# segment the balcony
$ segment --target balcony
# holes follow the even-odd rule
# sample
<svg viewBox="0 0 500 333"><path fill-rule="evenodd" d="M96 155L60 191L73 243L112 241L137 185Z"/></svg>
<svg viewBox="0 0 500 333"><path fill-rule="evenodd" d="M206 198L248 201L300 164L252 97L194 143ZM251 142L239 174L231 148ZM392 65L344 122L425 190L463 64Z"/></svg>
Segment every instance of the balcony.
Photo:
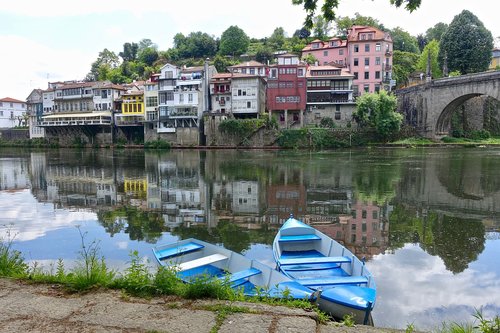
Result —
<svg viewBox="0 0 500 333"><path fill-rule="evenodd" d="M387 63L384 67L385 70L388 71L392 70L392 66L388 64Z"/></svg>
<svg viewBox="0 0 500 333"><path fill-rule="evenodd" d="M50 127L73 126L103 125L111 125L111 112L91 112L89 113L72 113L66 114L56 113L49 115L44 116L40 121L38 126L43 127Z"/></svg>
<svg viewBox="0 0 500 333"><path fill-rule="evenodd" d="M385 55L388 56L392 56L392 51L391 51L387 48L385 51Z"/></svg>
<svg viewBox="0 0 500 333"><path fill-rule="evenodd" d="M118 126L141 126L144 122L144 116L132 115L134 116L128 115L122 115L118 114L116 115L115 116L115 125Z"/></svg>

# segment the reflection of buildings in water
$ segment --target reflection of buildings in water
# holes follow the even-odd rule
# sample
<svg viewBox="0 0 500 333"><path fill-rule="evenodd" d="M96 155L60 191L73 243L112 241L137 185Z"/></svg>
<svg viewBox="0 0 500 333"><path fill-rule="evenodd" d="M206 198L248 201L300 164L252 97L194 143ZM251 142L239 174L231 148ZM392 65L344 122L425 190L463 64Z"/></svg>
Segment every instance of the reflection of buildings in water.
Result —
<svg viewBox="0 0 500 333"><path fill-rule="evenodd" d="M267 222L271 224L281 224L289 218L292 212L298 220L303 220L306 214L306 189L304 185L270 185L268 188L268 198Z"/></svg>
<svg viewBox="0 0 500 333"><path fill-rule="evenodd" d="M262 215L262 211L265 204L265 192L260 190L259 182L255 181L233 181L229 182L214 182L213 189L211 208L213 210L217 220L230 220L236 224L243 225L248 229L257 229L261 228L263 219Z"/></svg>
<svg viewBox="0 0 500 333"><path fill-rule="evenodd" d="M307 189L307 214L306 221L311 224L318 223L333 222L338 221L338 216L343 215L350 214L351 210L352 194L352 190L349 188L341 189L343 188L323 188L315 187Z"/></svg>
<svg viewBox="0 0 500 333"><path fill-rule="evenodd" d="M199 154L197 159L189 158L185 160L176 155L168 155L171 159L148 155L146 159L146 167L148 171L147 186L147 207L152 210L157 210L161 212L166 227L173 228L182 225L205 224L206 220L204 205L204 184L200 181L199 166Z"/></svg>
<svg viewBox="0 0 500 333"><path fill-rule="evenodd" d="M388 241L388 231L389 227L388 220L388 207L380 207L372 203L366 203L358 201L352 204L351 216L339 216L338 223L326 224L311 224L316 228L331 237L342 243L352 250L358 257L365 257L369 259L375 255L384 252L387 247Z"/></svg>
<svg viewBox="0 0 500 333"><path fill-rule="evenodd" d="M145 210L148 206L147 199L147 190L148 186L147 179L138 179L124 178L123 183L123 191L125 196L124 201L132 206L137 207Z"/></svg>
<svg viewBox="0 0 500 333"><path fill-rule="evenodd" d="M30 184L28 163L27 159L15 158L2 158L0 161L0 190L4 191L7 190L17 190L26 189L30 188Z"/></svg>

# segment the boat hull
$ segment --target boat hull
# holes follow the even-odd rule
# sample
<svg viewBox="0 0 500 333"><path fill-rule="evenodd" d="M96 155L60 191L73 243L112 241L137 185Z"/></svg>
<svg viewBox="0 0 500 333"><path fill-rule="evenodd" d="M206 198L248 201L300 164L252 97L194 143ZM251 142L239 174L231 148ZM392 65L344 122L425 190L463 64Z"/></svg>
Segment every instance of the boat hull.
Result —
<svg viewBox="0 0 500 333"><path fill-rule="evenodd" d="M338 319L342 319L346 315L351 315L356 323L363 324L370 324L371 320L370 314L374 306L376 297L376 287L373 278L363 262L342 245L316 229L293 218L289 218L278 231L273 243L273 255L279 270L297 282L316 291L317 303L321 310Z"/></svg>

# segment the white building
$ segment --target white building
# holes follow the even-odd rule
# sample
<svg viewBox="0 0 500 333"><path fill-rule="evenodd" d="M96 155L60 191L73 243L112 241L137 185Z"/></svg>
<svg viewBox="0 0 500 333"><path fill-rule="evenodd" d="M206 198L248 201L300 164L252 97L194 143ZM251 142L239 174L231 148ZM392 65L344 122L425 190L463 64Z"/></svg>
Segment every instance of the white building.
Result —
<svg viewBox="0 0 500 333"><path fill-rule="evenodd" d="M0 99L0 128L13 128L17 126L22 126L27 124L25 117L27 114L27 107L26 102L8 97Z"/></svg>

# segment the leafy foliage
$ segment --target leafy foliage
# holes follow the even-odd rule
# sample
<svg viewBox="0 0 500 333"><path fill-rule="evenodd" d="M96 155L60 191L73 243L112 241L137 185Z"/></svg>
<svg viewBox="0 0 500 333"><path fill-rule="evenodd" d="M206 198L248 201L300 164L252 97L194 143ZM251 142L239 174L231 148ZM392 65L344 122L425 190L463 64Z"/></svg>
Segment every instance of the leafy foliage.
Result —
<svg viewBox="0 0 500 333"><path fill-rule="evenodd" d="M328 38L331 28L330 21L326 20L323 16L319 15L313 18L313 28L312 32L314 37L322 40Z"/></svg>
<svg viewBox="0 0 500 333"><path fill-rule="evenodd" d="M383 24L382 24L376 19L369 16L363 16L357 12L356 12L353 18L347 17L348 16L343 17L339 16L335 21L337 33L337 35L345 37L347 36L348 29L349 29L354 25L371 26L382 30L386 30Z"/></svg>
<svg viewBox="0 0 500 333"><path fill-rule="evenodd" d="M306 16L304 24L304 27L311 29L313 26L313 19L315 15L316 11L318 7L318 0L292 0L293 5L302 5L306 12ZM327 21L332 21L337 17L335 12L341 0L325 0L321 8L321 13ZM405 9L411 12L416 9L420 6L421 0L390 0L390 3L398 7L404 6Z"/></svg>
<svg viewBox="0 0 500 333"><path fill-rule="evenodd" d="M442 36L440 43L439 57L440 65L442 66L446 58L447 66L450 71L458 70L462 74L481 72L487 70L491 59L491 51L493 47L493 38L491 32L485 28L483 24L474 14L464 9L459 15L455 16L449 27Z"/></svg>
<svg viewBox="0 0 500 333"><path fill-rule="evenodd" d="M438 78L442 77L442 72L440 68L438 60L439 48L439 43L437 40L433 40L426 45L421 54L418 60L417 66L417 70L421 71L426 73L427 69L427 62L429 58L429 52L430 54L430 62L431 78Z"/></svg>
<svg viewBox="0 0 500 333"><path fill-rule="evenodd" d="M389 95L384 91L379 92L381 93L374 94L366 93L359 97L356 102L356 110L353 114L353 117L360 127L371 127L375 129L377 133L382 139L386 140L391 136L399 132L402 121L402 115L396 112L397 101L395 96Z"/></svg>
<svg viewBox="0 0 500 333"><path fill-rule="evenodd" d="M390 31L391 36L393 41L393 46L394 50L396 50L413 53L419 53L418 40L406 31L400 27L396 27Z"/></svg>
<svg viewBox="0 0 500 333"><path fill-rule="evenodd" d="M243 30L237 26L231 26L222 33L220 41L219 53L222 55L238 56L246 52L248 48L250 42L249 38Z"/></svg>
<svg viewBox="0 0 500 333"><path fill-rule="evenodd" d="M25 276L27 271L28 266L24 263L24 259L20 252L12 249L12 245L13 239L4 240L0 238L0 276L4 276L6 277L10 276L17 277ZM10 231L7 231L7 235L11 236L10 235Z"/></svg>
<svg viewBox="0 0 500 333"><path fill-rule="evenodd" d="M395 50L393 54L393 77L396 81L398 86L404 86L408 85L410 76L416 69L416 65L419 58L419 55L415 53L401 51Z"/></svg>
<svg viewBox="0 0 500 333"><path fill-rule="evenodd" d="M426 30L425 37L429 42L433 40L440 41L443 35L446 31L448 28L448 24L441 22L439 22L432 27Z"/></svg>

